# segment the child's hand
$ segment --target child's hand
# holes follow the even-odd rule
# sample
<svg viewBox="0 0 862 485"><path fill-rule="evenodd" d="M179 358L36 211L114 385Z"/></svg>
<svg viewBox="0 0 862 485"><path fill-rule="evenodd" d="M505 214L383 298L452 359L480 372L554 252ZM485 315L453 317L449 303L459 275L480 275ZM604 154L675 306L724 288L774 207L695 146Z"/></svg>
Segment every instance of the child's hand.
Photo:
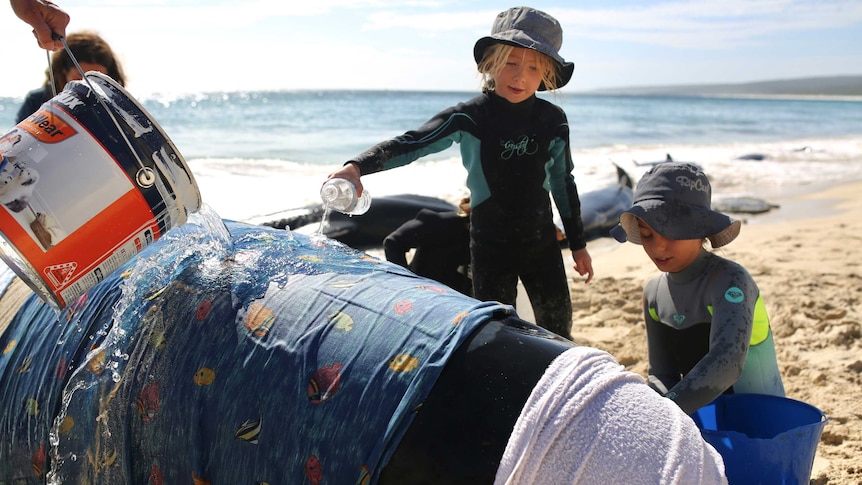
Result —
<svg viewBox="0 0 862 485"><path fill-rule="evenodd" d="M358 165L355 163L348 163L335 172L331 173L327 178L327 180L333 178L341 178L347 180L353 184L357 192L357 196L361 196L364 189L360 179L361 175Z"/></svg>
<svg viewBox="0 0 862 485"><path fill-rule="evenodd" d="M594 273L592 266L591 257L586 248L577 250L573 250L572 253L574 261L574 268L577 273L582 276L586 275L585 284L591 281Z"/></svg>

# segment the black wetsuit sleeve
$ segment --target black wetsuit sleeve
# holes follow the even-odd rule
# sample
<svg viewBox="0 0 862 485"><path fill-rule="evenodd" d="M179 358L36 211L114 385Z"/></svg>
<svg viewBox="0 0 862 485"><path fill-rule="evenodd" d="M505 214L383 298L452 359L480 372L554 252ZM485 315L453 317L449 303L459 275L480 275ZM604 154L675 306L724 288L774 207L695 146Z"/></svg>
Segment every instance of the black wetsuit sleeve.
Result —
<svg viewBox="0 0 862 485"><path fill-rule="evenodd" d="M464 123L472 123L471 117L462 111L463 103L440 112L416 130L408 131L399 136L375 145L346 163L356 163L362 175L374 173L409 164L414 161L426 155L439 152L449 148L454 142L460 142L460 132Z"/></svg>
<svg viewBox="0 0 862 485"><path fill-rule="evenodd" d="M569 141L569 126L563 113L564 122L559 125L550 151L553 162L550 168L549 176L551 185L550 191L558 210L571 250L578 250L586 247L586 241L583 222L581 216L581 207L577 187L573 177L574 164L572 159Z"/></svg>
<svg viewBox="0 0 862 485"><path fill-rule="evenodd" d="M386 260L407 268L408 264L406 254L409 250L418 246L424 224L420 219L414 218L404 223L384 239L383 246Z"/></svg>
<svg viewBox="0 0 862 485"><path fill-rule="evenodd" d="M455 211L447 212L438 212L428 209L421 209L415 218L408 221L403 224L384 239L384 253L387 260L405 267L409 267L406 258L406 253L411 249L418 248L424 245L438 245L448 243L457 242L461 232L465 231L465 218Z"/></svg>

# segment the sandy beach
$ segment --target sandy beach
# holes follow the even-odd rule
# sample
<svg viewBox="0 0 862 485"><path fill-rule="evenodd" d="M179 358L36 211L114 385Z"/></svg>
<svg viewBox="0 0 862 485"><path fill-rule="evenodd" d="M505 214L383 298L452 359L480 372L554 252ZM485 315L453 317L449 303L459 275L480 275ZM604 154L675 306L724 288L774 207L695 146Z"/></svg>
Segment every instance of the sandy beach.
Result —
<svg viewBox="0 0 862 485"><path fill-rule="evenodd" d="M811 476L813 484L862 484L862 341L862 225L862 183L851 183L778 201L780 208L764 214L736 216L745 222L740 235L733 243L718 250L719 254L743 264L754 277L765 299L775 338L775 343L788 397L814 405L825 413L829 420L824 429ZM658 271L638 245L623 244L606 238L588 243L597 277L587 286L576 280L571 283L573 303L573 341L608 351L630 370L643 375L647 372L646 338L642 318L641 297L643 282Z"/></svg>

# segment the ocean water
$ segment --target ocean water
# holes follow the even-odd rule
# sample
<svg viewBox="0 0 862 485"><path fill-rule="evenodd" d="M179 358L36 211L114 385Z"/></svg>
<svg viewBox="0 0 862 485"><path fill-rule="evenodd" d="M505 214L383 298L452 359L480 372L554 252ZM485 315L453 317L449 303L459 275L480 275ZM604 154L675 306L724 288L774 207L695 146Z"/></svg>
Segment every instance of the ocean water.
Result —
<svg viewBox="0 0 862 485"><path fill-rule="evenodd" d="M636 96L600 96L561 93L541 95L563 107L569 119L575 178L581 193L614 183L616 163L636 180L654 163L670 157L702 165L713 182L714 197L753 196L768 200L842 182L862 180L862 101L814 99L758 99ZM438 111L476 95L470 92L303 91L206 93L179 97L138 99L173 141L194 173L205 203L226 219L257 221L290 209L319 202L318 189L328 173L373 144L421 125ZM457 146L398 169L363 177L364 187L375 196L409 193L434 196L454 202L467 193ZM0 129L4 133L13 126L20 99L0 97Z"/></svg>

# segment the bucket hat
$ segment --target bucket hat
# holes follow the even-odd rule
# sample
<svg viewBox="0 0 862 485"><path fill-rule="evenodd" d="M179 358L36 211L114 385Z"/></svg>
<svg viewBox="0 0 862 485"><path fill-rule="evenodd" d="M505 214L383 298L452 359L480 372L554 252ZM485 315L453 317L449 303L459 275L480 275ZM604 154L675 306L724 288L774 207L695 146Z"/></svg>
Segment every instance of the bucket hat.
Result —
<svg viewBox="0 0 862 485"><path fill-rule="evenodd" d="M739 234L741 222L711 209L711 186L708 178L701 168L691 163L675 162L665 162L652 167L639 181L633 195L633 205L620 216L620 224L611 230L611 235L620 242L629 241L636 244L641 244L637 218L641 219L653 229L666 238L677 240L699 239L708 238L713 248L719 248L733 241Z"/></svg>
<svg viewBox="0 0 862 485"><path fill-rule="evenodd" d="M550 57L554 62L556 67L558 84L557 88L561 88L568 83L572 76L574 68L574 63L566 62L558 52L562 44L562 29L558 21L544 12L528 7L514 7L498 14L493 23L490 36L479 38L474 47L474 58L477 64L481 63L485 53L486 48L495 43L501 43L534 50ZM539 87L540 92L547 89L543 82Z"/></svg>

